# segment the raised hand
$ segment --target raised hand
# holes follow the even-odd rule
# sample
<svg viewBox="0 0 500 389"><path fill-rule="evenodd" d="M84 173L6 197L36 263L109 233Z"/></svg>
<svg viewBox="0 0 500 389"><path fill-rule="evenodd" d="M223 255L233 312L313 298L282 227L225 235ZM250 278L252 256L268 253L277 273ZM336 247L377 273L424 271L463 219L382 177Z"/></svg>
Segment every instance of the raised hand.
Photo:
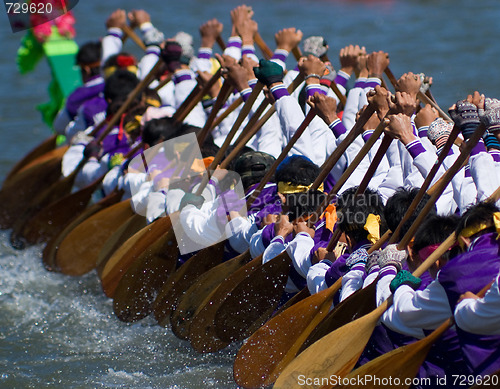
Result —
<svg viewBox="0 0 500 389"><path fill-rule="evenodd" d="M438 111L429 104L427 104L424 108L420 109L416 116L415 117L414 121L417 128L428 126L435 120L439 117L439 115Z"/></svg>
<svg viewBox="0 0 500 389"><path fill-rule="evenodd" d="M309 57L304 57L300 58L298 64L300 72L304 74L306 77L312 75L316 75L318 79L317 83L319 83L319 79L324 73L326 69L326 65L319 58L312 55L307 56Z"/></svg>
<svg viewBox="0 0 500 389"><path fill-rule="evenodd" d="M147 23L151 21L150 15L144 10L140 9L138 10L133 10L128 13L128 18L130 22L130 27L133 28L140 27L143 23Z"/></svg>
<svg viewBox="0 0 500 389"><path fill-rule="evenodd" d="M386 126L384 132L390 136L401 141L405 145L409 144L416 139L412 129L411 120L409 116L402 113L388 115L385 121Z"/></svg>
<svg viewBox="0 0 500 389"><path fill-rule="evenodd" d="M124 10L122 9L118 9L114 11L113 11L106 21L106 28L122 28L125 24L126 26L126 14Z"/></svg>
<svg viewBox="0 0 500 389"><path fill-rule="evenodd" d="M369 104L373 106L377 113L379 120L383 119L389 110L389 105L391 94L386 88L377 85L374 89L368 92L367 97Z"/></svg>
<svg viewBox="0 0 500 389"><path fill-rule="evenodd" d="M382 79L382 76L385 70L389 65L389 57L388 53L381 51L377 51L379 52L374 52L368 55L367 62L367 66L369 74L369 77L376 77Z"/></svg>
<svg viewBox="0 0 500 389"><path fill-rule="evenodd" d="M201 38L201 47L212 48L214 45L218 36L222 33L223 29L223 24L218 21L218 20L214 18L206 22L200 26L199 30Z"/></svg>
<svg viewBox="0 0 500 389"><path fill-rule="evenodd" d="M420 90L421 84L421 80L420 76L411 72L409 72L402 75L398 81L395 87L396 91L405 92L411 95L415 100L417 95Z"/></svg>
<svg viewBox="0 0 500 389"><path fill-rule="evenodd" d="M333 122L339 118L336 113L337 107L336 100L332 98L317 92L309 98L307 102L311 108L315 110L318 116L322 118L327 125L331 124Z"/></svg>
<svg viewBox="0 0 500 389"><path fill-rule="evenodd" d="M249 87L248 83L249 79L247 70L241 65L237 63L234 63L226 67L227 71L224 76L227 79L232 83L237 90L241 92L243 90Z"/></svg>
<svg viewBox="0 0 500 389"><path fill-rule="evenodd" d="M278 219L275 224L275 235L277 236L281 236L285 238L294 230L294 226L289 220L289 219L288 215L279 215Z"/></svg>
<svg viewBox="0 0 500 389"><path fill-rule="evenodd" d="M291 28L287 28L280 30L275 34L275 38L277 49L281 49L290 52L299 44L303 37L303 34L301 30L297 30L293 27Z"/></svg>
<svg viewBox="0 0 500 389"><path fill-rule="evenodd" d="M366 55L366 51L365 47L361 47L361 49L359 45L348 45L340 50L339 55L340 66L340 70L341 70L350 75L353 73L357 66L360 55Z"/></svg>

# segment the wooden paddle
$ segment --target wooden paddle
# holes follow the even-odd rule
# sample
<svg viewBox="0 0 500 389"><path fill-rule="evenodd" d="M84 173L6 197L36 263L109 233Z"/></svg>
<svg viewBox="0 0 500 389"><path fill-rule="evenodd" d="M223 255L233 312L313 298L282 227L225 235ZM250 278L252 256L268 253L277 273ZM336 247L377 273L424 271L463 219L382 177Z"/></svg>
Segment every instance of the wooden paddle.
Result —
<svg viewBox="0 0 500 389"><path fill-rule="evenodd" d="M115 313L122 321L142 319L152 311L151 306L159 290L166 280L166 272L174 270L179 253L175 238L174 230L172 228L143 253L139 255L136 261L120 281L113 296ZM211 169L215 169L221 160L230 143L262 89L263 84L258 83L245 103L223 144L220 148L198 188L197 193L199 196L208 182ZM146 272L149 276L143 276Z"/></svg>
<svg viewBox="0 0 500 389"><path fill-rule="evenodd" d="M402 385L403 388L411 388L412 379L417 375L419 368L425 360L432 346L454 323L453 317L450 317L429 335L415 342L398 348L376 358L356 369L346 376L346 379L355 379L349 382L360 382L357 378L369 375L377 377L382 383L384 379L392 379L393 383L396 378L402 383L410 383ZM482 298L491 287L493 281L476 294L478 297ZM360 388L363 386L362 385L349 385L348 388ZM332 387L348 387L335 385L333 386L326 386L326 388ZM373 387L383 388L384 386L379 385Z"/></svg>
<svg viewBox="0 0 500 389"><path fill-rule="evenodd" d="M55 149L56 145L56 139L58 135L54 134L49 137L36 146L30 151L20 160L13 166L7 175L4 181L3 185L5 185L15 174L29 163L47 153Z"/></svg>
<svg viewBox="0 0 500 389"><path fill-rule="evenodd" d="M261 297L264 291L270 293L267 297L270 304L281 297L282 290L276 286L281 285L280 281L283 274L279 272L264 275L260 274L265 268L266 264L261 267L256 269L241 285L235 288L231 293L235 296L222 302L215 318L216 328L219 337L227 341L232 340L241 340L246 333L249 323L261 316L263 310L268 307ZM332 189L324 202L315 213L312 219L312 223L316 222L334 195L338 192L349 177L366 155L383 131L383 122L377 128L371 137L365 144ZM243 314L236 314L238 309L243 311L243 305L247 311ZM241 301L235 311L235 301ZM288 274L288 267L285 271L285 281ZM281 258L277 259L279 265L281 262ZM273 259L267 263L273 262ZM251 282L255 279L255 283Z"/></svg>
<svg viewBox="0 0 500 389"><path fill-rule="evenodd" d="M341 279L329 288L311 296L290 307L271 319L263 326L258 329L243 345L237 353L233 368L233 374L236 383L245 388L258 388L268 386L274 382L282 370L295 356L298 351L293 348L304 334L308 334L324 317L328 312L331 306L331 300L341 287Z"/></svg>
<svg viewBox="0 0 500 389"><path fill-rule="evenodd" d="M259 32L256 32L254 36L254 41L261 51L265 59L268 60L274 55L273 51L270 49L262 38Z"/></svg>
<svg viewBox="0 0 500 389"><path fill-rule="evenodd" d="M61 146L57 148L56 148L45 153L38 157L37 157L29 162L28 162L17 171L17 173L23 172L24 171L38 164L46 161L51 159L55 157L58 158L62 158L65 153L68 149L68 146ZM4 184L8 182L7 179L4 183Z"/></svg>
<svg viewBox="0 0 500 389"><path fill-rule="evenodd" d="M167 231L171 228L171 221L169 217L161 217L137 232L124 242L113 254L105 265L101 275L101 283L105 294L109 297L113 297L119 282L132 263L153 243L163 235Z"/></svg>
<svg viewBox="0 0 500 389"><path fill-rule="evenodd" d="M173 333L178 337L187 341L189 334L190 327L194 315L201 305L219 284L236 271L249 262L251 258L248 250L238 256L220 264L199 276L195 281L183 294L178 300L178 304L172 311L170 318L170 322Z"/></svg>
<svg viewBox="0 0 500 389"><path fill-rule="evenodd" d="M77 225L68 232L62 240L56 253L56 262L58 267L62 273L74 276L80 276L94 269L97 261L97 256L102 245L113 231L116 226L121 224L134 214L131 208L129 200L124 200L101 210Z"/></svg>
<svg viewBox="0 0 500 389"><path fill-rule="evenodd" d="M392 296L373 311L339 328L320 339L307 348L287 366L276 382L275 388L298 388L297 375L302 374L308 377L327 377L333 374L343 377L351 371L369 339L378 320L392 302ZM413 236L414 232L421 222L426 213L434 204L437 198L442 192L461 165L464 160L481 137L484 131L484 127L480 125L469 140L457 160L445 174L446 180L441 184L441 188L432 196L403 239L408 240L407 236ZM421 275L452 245L455 239L454 234L447 238L435 252L425 260L413 274L417 277ZM354 340L350 343L342 338L348 335ZM359 291L363 292L366 288Z"/></svg>
<svg viewBox="0 0 500 389"><path fill-rule="evenodd" d="M120 191L113 191L112 193L86 209L74 219L58 234L49 240L42 253L42 261L47 270L52 271L60 271L59 267L56 263L56 254L60 247L61 243L71 231L90 217L99 212L117 203L121 198L124 192Z"/></svg>
<svg viewBox="0 0 500 389"><path fill-rule="evenodd" d="M22 214L30 200L39 193L39 190L48 187L59 179L61 172L61 167L62 157L55 157L17 173L3 186L0 192L0 229L6 229L11 228L19 216Z"/></svg>

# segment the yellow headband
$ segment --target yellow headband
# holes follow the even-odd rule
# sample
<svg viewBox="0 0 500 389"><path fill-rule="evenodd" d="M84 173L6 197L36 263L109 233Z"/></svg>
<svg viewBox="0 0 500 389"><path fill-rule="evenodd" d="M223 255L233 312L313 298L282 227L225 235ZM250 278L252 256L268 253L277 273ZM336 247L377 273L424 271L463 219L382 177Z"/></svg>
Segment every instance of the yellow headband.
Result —
<svg viewBox="0 0 500 389"><path fill-rule="evenodd" d="M497 241L500 237L500 212L494 212L492 223L483 223L465 228L460 232L459 237L468 238L488 228L495 227L497 234ZM458 239L458 242L463 251L465 248L465 243L460 239Z"/></svg>
<svg viewBox="0 0 500 389"><path fill-rule="evenodd" d="M284 194L301 193L306 192L312 187L312 183L311 185L294 185L290 182L278 182L278 192ZM318 188L318 191L324 192L324 187L322 183Z"/></svg>
<svg viewBox="0 0 500 389"><path fill-rule="evenodd" d="M106 78L106 79L114 73L118 68L115 66L110 66L103 69L104 73L104 78ZM134 74L137 74L137 70L138 70L137 66L133 65L132 65L124 68L123 69L127 70Z"/></svg>
<svg viewBox="0 0 500 389"><path fill-rule="evenodd" d="M369 214L367 218L365 223L364 228L368 233L367 239L374 244L380 239L380 220L381 220L379 215Z"/></svg>

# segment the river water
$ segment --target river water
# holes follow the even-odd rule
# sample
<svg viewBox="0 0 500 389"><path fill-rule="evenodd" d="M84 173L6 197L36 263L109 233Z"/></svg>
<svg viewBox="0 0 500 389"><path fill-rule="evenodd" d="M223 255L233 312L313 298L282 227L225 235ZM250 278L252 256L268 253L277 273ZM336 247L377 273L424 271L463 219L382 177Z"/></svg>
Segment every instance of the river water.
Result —
<svg viewBox="0 0 500 389"><path fill-rule="evenodd" d="M186 342L178 340L169 330L158 327L151 317L130 326L120 322L112 314L112 302L103 295L95 274L74 278L47 272L41 264L41 245L21 251L13 250L8 243L9 230L0 233L0 334L0 388L122 388L235 388L232 378L232 363L238 344L213 355L197 355ZM258 0L246 2L253 7L261 35L271 48L274 44L273 35L278 29L295 26L301 29L305 36L322 34L330 44L329 56L337 66L336 54L341 47L350 44L364 45L368 51L383 50L390 54L392 70L397 77L406 71L423 72L433 77L433 95L444 109L476 89L490 97L500 97L500 78L497 73L500 56L500 5L497 0L407 0L339 1L317 0ZM23 33L12 34L5 17L0 30L3 53L0 57L0 140L0 183L13 164L49 134L34 106L47 100L47 86L50 79L48 66L42 61L34 72L20 77L15 62L16 51ZM139 3L129 0L99 2L82 0L74 9L78 43L99 38L104 32L104 22L108 14L116 8L132 9L142 8L152 13L152 21L169 36L181 30L192 33L198 43L197 29L202 22L215 17L225 24L224 36L226 40L230 30L229 10L240 3L228 0L199 0L167 1L144 0ZM125 49L138 55L138 51L129 41Z"/></svg>

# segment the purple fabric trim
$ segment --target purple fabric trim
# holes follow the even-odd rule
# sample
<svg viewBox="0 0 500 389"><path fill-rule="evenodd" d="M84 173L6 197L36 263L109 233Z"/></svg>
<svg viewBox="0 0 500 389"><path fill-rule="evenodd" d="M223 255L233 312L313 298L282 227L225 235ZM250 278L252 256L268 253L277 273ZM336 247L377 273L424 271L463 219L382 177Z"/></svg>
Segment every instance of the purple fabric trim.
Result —
<svg viewBox="0 0 500 389"><path fill-rule="evenodd" d="M198 58L201 59L210 59L212 54L212 49L208 48L200 48L198 52Z"/></svg>
<svg viewBox="0 0 500 389"><path fill-rule="evenodd" d="M470 166L468 164L465 168L464 175L464 177L468 178L472 177L471 174L470 170Z"/></svg>
<svg viewBox="0 0 500 389"><path fill-rule="evenodd" d="M107 35L110 36L117 37L115 38L121 39L122 37L122 35L114 32L108 32Z"/></svg>
<svg viewBox="0 0 500 389"><path fill-rule="evenodd" d="M398 272L395 266L390 265L383 267L380 271L380 278L387 276L393 275L394 277Z"/></svg>
<svg viewBox="0 0 500 389"><path fill-rule="evenodd" d="M148 55L153 54L157 56L159 56L159 50L155 50L154 47L150 47L145 53L145 55Z"/></svg>
<svg viewBox="0 0 500 389"><path fill-rule="evenodd" d="M329 125L330 128L334 134L336 138L338 138L347 131L347 130L340 119L337 119Z"/></svg>
<svg viewBox="0 0 500 389"><path fill-rule="evenodd" d="M378 273L380 271L380 267L378 265L374 265L371 269L369 273L367 274L370 275L374 273Z"/></svg>
<svg viewBox="0 0 500 389"><path fill-rule="evenodd" d="M100 76L95 76L90 79L86 84L92 84L89 86L83 85L71 93L66 102L66 109L72 120L76 115L78 110L82 104L91 99L100 95L104 90L104 79ZM101 78L103 81L95 84L93 83L100 78Z"/></svg>
<svg viewBox="0 0 500 389"><path fill-rule="evenodd" d="M242 43L241 38L237 37L230 37L228 41L227 47L235 47L241 49L242 45Z"/></svg>
<svg viewBox="0 0 500 389"><path fill-rule="evenodd" d="M366 79L357 79L354 85L354 88L360 88L364 89L367 85Z"/></svg>
<svg viewBox="0 0 500 389"><path fill-rule="evenodd" d="M180 74L182 75L174 76L173 80L176 85L184 81L191 80L194 78L189 74Z"/></svg>
<svg viewBox="0 0 500 389"><path fill-rule="evenodd" d="M270 89L275 100L279 100L281 98L285 96L289 96L289 94L286 88L283 84L281 84Z"/></svg>
<svg viewBox="0 0 500 389"><path fill-rule="evenodd" d="M246 102L247 101L249 97L252 92L252 89L250 88L248 88L241 91L240 94L244 102Z"/></svg>
<svg viewBox="0 0 500 389"><path fill-rule="evenodd" d="M346 252L336 260L330 268L325 274L325 282L328 287L332 285L341 277L345 274L348 270L346 263L347 258L352 254ZM363 240L355 245L352 251L353 252L364 245L371 243L367 240Z"/></svg>
<svg viewBox="0 0 500 389"><path fill-rule="evenodd" d="M414 160L418 155L426 151L419 139L415 140L416 141L410 142L407 146L406 144L406 148Z"/></svg>
<svg viewBox="0 0 500 389"><path fill-rule="evenodd" d="M363 271L365 274L366 276L366 267L365 263L360 262L360 263L355 264L351 269L351 271L355 270L356 271Z"/></svg>
<svg viewBox="0 0 500 389"><path fill-rule="evenodd" d="M285 55L285 50L281 50L279 51L275 51L272 58L270 59L272 60L274 59L279 60L283 62L286 62L288 55Z"/></svg>
<svg viewBox="0 0 500 389"><path fill-rule="evenodd" d="M495 162L500 162L500 152L496 151L491 151L490 149L489 153L490 153L492 157Z"/></svg>
<svg viewBox="0 0 500 389"><path fill-rule="evenodd" d="M323 95L326 95L326 92L321 88L319 84L311 84L306 86L306 89L307 97L315 96L314 95L316 92Z"/></svg>
<svg viewBox="0 0 500 389"><path fill-rule="evenodd" d="M427 136L429 126L423 126L418 129L418 134L420 138L426 138Z"/></svg>
<svg viewBox="0 0 500 389"><path fill-rule="evenodd" d="M373 78L369 78L365 84L365 88L370 88L374 89L376 86L380 86L381 84L380 80L377 77L377 79ZM378 83L377 81L378 80Z"/></svg>
<svg viewBox="0 0 500 389"><path fill-rule="evenodd" d="M124 133L121 141L118 137L118 127L115 127L112 132L105 137L102 142L102 149L103 155L108 154L111 156L118 153L127 154L130 150L130 146L128 142L127 138Z"/></svg>
<svg viewBox="0 0 500 389"><path fill-rule="evenodd" d="M478 155L479 153L487 151L485 147L484 143L482 139L480 139L480 140L474 147L471 151L470 156Z"/></svg>
<svg viewBox="0 0 500 389"><path fill-rule="evenodd" d="M242 56L245 55L255 55L255 49L253 45L252 46L248 45L246 45L242 47Z"/></svg>
<svg viewBox="0 0 500 389"><path fill-rule="evenodd" d="M348 76L346 79L346 75L345 75L340 72L338 72L334 81L337 85L343 86L345 89L349 78Z"/></svg>
<svg viewBox="0 0 500 389"><path fill-rule="evenodd" d="M363 132L362 137L365 142L367 142L371 136L373 134L374 130L370 130Z"/></svg>
<svg viewBox="0 0 500 389"><path fill-rule="evenodd" d="M105 99L101 96L97 96L85 102L82 106L82 111L84 120L87 127L95 125L95 119L98 114L105 113L107 108L107 103Z"/></svg>

